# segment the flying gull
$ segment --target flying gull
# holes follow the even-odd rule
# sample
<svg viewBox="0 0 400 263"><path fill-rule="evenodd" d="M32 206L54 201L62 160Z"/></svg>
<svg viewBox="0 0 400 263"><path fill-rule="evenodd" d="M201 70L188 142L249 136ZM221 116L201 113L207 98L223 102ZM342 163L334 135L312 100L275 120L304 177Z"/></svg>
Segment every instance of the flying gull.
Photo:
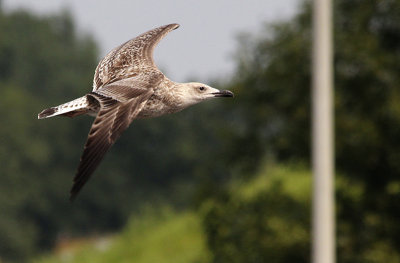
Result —
<svg viewBox="0 0 400 263"><path fill-rule="evenodd" d="M81 189L85 184L110 148L134 119L150 118L180 111L187 107L215 97L233 97L233 93L227 90L219 90L204 84L195 82L187 83L179 83L169 80L157 67L153 59L153 51L158 42L171 31L178 28L179 24L170 24L156 28L126 42L108 53L99 63L95 71L92 92L74 100L45 110L38 114L38 120L59 115L71 117L87 114L95 117L87 139L73 183L70 199L74 200Z"/></svg>

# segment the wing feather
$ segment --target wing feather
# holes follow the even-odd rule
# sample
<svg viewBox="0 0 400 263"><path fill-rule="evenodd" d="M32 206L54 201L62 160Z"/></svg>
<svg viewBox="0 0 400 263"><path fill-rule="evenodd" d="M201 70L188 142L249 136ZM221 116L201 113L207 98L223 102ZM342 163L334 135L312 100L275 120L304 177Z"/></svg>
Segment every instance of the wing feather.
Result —
<svg viewBox="0 0 400 263"><path fill-rule="evenodd" d="M116 48L106 55L104 59L100 61L96 69L93 84L93 92L105 85L121 79L139 75L145 71L147 75L154 72L161 73L155 64L153 57L153 52L155 47L163 37L164 37L171 31L179 27L179 24L171 24L159 27L142 34L128 41Z"/></svg>
<svg viewBox="0 0 400 263"><path fill-rule="evenodd" d="M147 89L139 95L124 102L120 102L112 98L101 95L93 92L87 95L100 102L100 110L92 126L87 139L77 172L74 178L74 183L71 192L70 200L73 201L83 186L89 179L91 175L100 163L106 153L120 136L124 130L128 128L130 124L140 111L152 93L152 89Z"/></svg>

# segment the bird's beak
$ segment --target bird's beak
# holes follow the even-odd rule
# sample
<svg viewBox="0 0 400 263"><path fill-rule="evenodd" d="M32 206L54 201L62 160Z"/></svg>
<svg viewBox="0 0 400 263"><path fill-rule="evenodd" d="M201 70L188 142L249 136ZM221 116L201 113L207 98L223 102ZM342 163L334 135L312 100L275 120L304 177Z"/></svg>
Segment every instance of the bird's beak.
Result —
<svg viewBox="0 0 400 263"><path fill-rule="evenodd" d="M223 90L221 91L220 91L212 93L214 96L215 97L234 97L234 95L231 91L227 90Z"/></svg>

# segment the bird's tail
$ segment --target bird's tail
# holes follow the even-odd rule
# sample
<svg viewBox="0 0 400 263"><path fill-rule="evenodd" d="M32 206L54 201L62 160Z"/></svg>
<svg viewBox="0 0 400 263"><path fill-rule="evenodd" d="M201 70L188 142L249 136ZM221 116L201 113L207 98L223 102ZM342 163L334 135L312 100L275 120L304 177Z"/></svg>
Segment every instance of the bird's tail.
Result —
<svg viewBox="0 0 400 263"><path fill-rule="evenodd" d="M38 114L38 119L42 119L51 117L59 115L71 117L73 117L87 113L90 111L89 105L89 101L86 96L84 96L69 102L62 104L58 106L49 108L44 110Z"/></svg>

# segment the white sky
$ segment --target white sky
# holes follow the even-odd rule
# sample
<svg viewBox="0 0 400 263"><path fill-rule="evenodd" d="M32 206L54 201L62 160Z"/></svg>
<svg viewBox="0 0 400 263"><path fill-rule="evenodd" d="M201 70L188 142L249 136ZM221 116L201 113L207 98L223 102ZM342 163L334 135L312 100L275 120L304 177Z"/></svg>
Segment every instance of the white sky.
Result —
<svg viewBox="0 0 400 263"><path fill-rule="evenodd" d="M158 65L170 79L181 82L190 77L197 77L191 81L205 81L210 78L220 78L233 71L234 62L230 55L235 51L236 45L235 36L241 32L256 32L260 30L264 22L270 22L287 19L294 15L297 11L301 0L205 0L201 1L183 0L170 1L144 0L15 0L3 0L3 6L6 11L22 8L26 8L38 14L50 14L65 9L70 10L80 31L92 34L100 45L102 56L121 43L157 26L172 23L178 23L182 26L168 35L159 45L155 52L155 60Z"/></svg>

